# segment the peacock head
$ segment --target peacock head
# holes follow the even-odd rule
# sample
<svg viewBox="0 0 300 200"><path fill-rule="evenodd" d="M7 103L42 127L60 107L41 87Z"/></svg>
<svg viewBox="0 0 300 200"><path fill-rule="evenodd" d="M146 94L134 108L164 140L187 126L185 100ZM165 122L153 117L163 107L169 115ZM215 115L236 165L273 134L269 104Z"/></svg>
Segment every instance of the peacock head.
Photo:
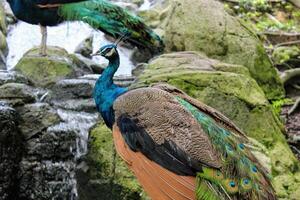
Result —
<svg viewBox="0 0 300 200"><path fill-rule="evenodd" d="M116 57L118 54L117 47L118 46L114 44L111 44L103 46L95 53L91 55L93 56L97 56L99 55L104 57L109 60Z"/></svg>
<svg viewBox="0 0 300 200"><path fill-rule="evenodd" d="M90 56L95 56L99 55L104 57L109 60L116 58L118 56L118 52L117 50L118 44L126 39L130 36L129 32L127 32L121 36L114 44L110 44L103 46L95 53Z"/></svg>

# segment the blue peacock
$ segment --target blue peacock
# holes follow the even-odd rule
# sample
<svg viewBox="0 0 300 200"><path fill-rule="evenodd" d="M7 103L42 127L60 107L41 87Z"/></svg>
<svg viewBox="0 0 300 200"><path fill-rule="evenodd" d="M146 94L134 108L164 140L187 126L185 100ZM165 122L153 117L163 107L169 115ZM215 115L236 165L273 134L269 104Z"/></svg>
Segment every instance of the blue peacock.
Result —
<svg viewBox="0 0 300 200"><path fill-rule="evenodd" d="M94 93L94 99L98 110L101 114L107 126L112 129L115 146L119 155L123 158L135 175L145 190L153 200L243 200L274 200L276 197L267 173L250 151L249 146L249 140L238 127L218 111L190 97L182 91L172 86L165 84L157 84L150 87L131 89L119 87L113 83L113 77L120 64L117 44L110 44L102 47L95 55L100 55L109 60L109 64L95 84Z"/></svg>
<svg viewBox="0 0 300 200"><path fill-rule="evenodd" d="M118 6L103 0L7 0L15 16L21 20L31 24L40 25L41 29L42 37L40 52L41 55L46 55L47 31L47 26L55 26L66 21L79 21L86 22L94 28L100 30L109 35L116 38L120 37L121 33L127 32L132 35L128 41L140 48L149 50L152 54L156 54L162 51L164 46L162 41L159 36L155 34L152 30L143 23L142 19L132 14Z"/></svg>

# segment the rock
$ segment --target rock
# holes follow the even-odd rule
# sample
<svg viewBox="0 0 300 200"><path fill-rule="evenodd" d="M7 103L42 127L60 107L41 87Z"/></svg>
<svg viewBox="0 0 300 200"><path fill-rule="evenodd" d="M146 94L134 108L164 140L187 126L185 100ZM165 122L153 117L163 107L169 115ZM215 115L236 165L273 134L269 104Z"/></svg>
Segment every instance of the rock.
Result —
<svg viewBox="0 0 300 200"><path fill-rule="evenodd" d="M139 63L144 63L149 61L153 56L149 50L145 49L141 49L135 48L133 52L130 57L130 59L135 65Z"/></svg>
<svg viewBox="0 0 300 200"><path fill-rule="evenodd" d="M79 64L79 63L77 64L82 66L81 68L86 68L90 69L90 71L96 74L102 74L102 73L104 70L106 66L105 65L101 65L97 63L92 60L85 57L79 54L75 54L75 55L81 63Z"/></svg>
<svg viewBox="0 0 300 200"><path fill-rule="evenodd" d="M8 53L8 47L5 36L7 33L6 16L4 8L3 7L1 3L0 8L0 70L2 69L6 69L6 57Z"/></svg>
<svg viewBox="0 0 300 200"><path fill-rule="evenodd" d="M0 69L0 86L7 83L19 83L28 84L26 85L30 84L28 79L24 76L16 72L12 71L1 71Z"/></svg>
<svg viewBox="0 0 300 200"><path fill-rule="evenodd" d="M300 57L300 48L296 46L283 46L281 47L275 48L272 55L273 59L275 64L282 64L290 60L290 59Z"/></svg>
<svg viewBox="0 0 300 200"><path fill-rule="evenodd" d="M269 59L261 43L258 39L255 34L245 23L230 15L225 10L223 4L215 0L210 1L202 0L171 0L167 16L161 25L165 32L164 39L167 52L174 51L200 51L206 53L209 57L218 59L224 62L242 65L248 68L252 77L255 79L262 88L268 99L277 99L284 96L284 89L275 69Z"/></svg>
<svg viewBox="0 0 300 200"><path fill-rule="evenodd" d="M15 69L20 72L25 76L29 78L36 86L41 87L49 87L53 86L56 82L65 78L70 78L80 76L86 73L91 73L86 71L86 69L81 69L77 64L79 61L73 56L69 55L65 50L58 47L48 47L48 56L43 57L39 55L39 48L34 48L28 51L19 62L16 66Z"/></svg>
<svg viewBox="0 0 300 200"><path fill-rule="evenodd" d="M6 18L6 16L4 8L2 4L0 6L0 31L6 35L7 31Z"/></svg>
<svg viewBox="0 0 300 200"><path fill-rule="evenodd" d="M34 104L28 104L18 109L18 111L21 117L21 119L19 127L23 134L26 140L36 136L38 134L42 133L42 131L44 131L49 127L60 122L60 119L55 110L48 105L49 104L41 103L36 103Z"/></svg>
<svg viewBox="0 0 300 200"><path fill-rule="evenodd" d="M135 76L121 75L119 76L114 76L113 81L114 79L114 84L115 84L121 87L127 87L131 85L134 81L136 77ZM91 75L86 75L78 78L80 79L94 81L94 85L98 79L101 75L93 74L89 74Z"/></svg>
<svg viewBox="0 0 300 200"><path fill-rule="evenodd" d="M55 107L60 108L67 110L69 110L81 112L97 112L96 107L96 106L93 99L91 98L87 99L74 99L59 101L60 100L55 100L51 102Z"/></svg>
<svg viewBox="0 0 300 200"><path fill-rule="evenodd" d="M14 109L4 105L0 103L0 153L1 151L0 158L0 200L18 200L18 194L16 194L17 188L19 187L18 182L18 178L19 164L21 160L22 156L23 149L22 136L18 128L18 119L16 111Z"/></svg>
<svg viewBox="0 0 300 200"><path fill-rule="evenodd" d="M27 85L19 83L8 83L1 86L0 87L0 99L7 100L10 104L15 105L22 105L28 103L33 103L35 100L34 89L31 87Z"/></svg>
<svg viewBox="0 0 300 200"><path fill-rule="evenodd" d="M76 149L76 133L71 131L66 132L58 131L46 131L44 130L38 135L34 138L29 139L26 146L27 152L27 158L29 161L48 160L56 160L61 162L73 159L76 152L74 152Z"/></svg>
<svg viewBox="0 0 300 200"><path fill-rule="evenodd" d="M253 78L252 79L247 68L239 65L234 65L223 63L217 60L213 60L208 58L202 54L194 52L179 52L177 53L165 54L155 59L146 66L144 72L138 76L137 82L133 84L132 88L159 82L166 82L183 90L193 97L220 111L230 119L248 135L263 144L264 148L266 149L265 153L271 162L271 169L274 177L290 174L293 175L299 172L299 162L291 151L282 132L283 126L275 114L264 93ZM291 191L287 192L284 186L278 185L275 190L280 193L280 188L283 188L288 195L296 191ZM295 188L300 187L300 182L293 181L290 188ZM265 160L264 158L259 160Z"/></svg>
<svg viewBox="0 0 300 200"><path fill-rule="evenodd" d="M6 38L2 32L0 30L0 69L6 69L6 57L8 53L8 46L6 40Z"/></svg>
<svg viewBox="0 0 300 200"><path fill-rule="evenodd" d="M116 153L114 149L111 131L102 123L90 132L89 148L89 152L85 159L86 167L89 170L81 170L77 172L78 176L78 192L80 200L87 200L92 199L96 200L109 199L127 199L146 200L147 198L141 187L139 185L134 176L128 169L123 161L118 156L116 157Z"/></svg>
<svg viewBox="0 0 300 200"><path fill-rule="evenodd" d="M24 155L20 164L20 188L18 193L21 199L26 199L30 200L39 199L77 199L76 163L77 160L83 155L81 151L84 149L84 142L89 129L96 123L97 115L75 112L59 110L55 111L46 104L35 104L27 105L23 108L19 108L22 120L21 124L28 133L30 129L37 133L31 137L27 138L25 145L25 150ZM35 119L36 126L30 124L28 117ZM57 114L60 116L57 124Z"/></svg>
<svg viewBox="0 0 300 200"><path fill-rule="evenodd" d="M144 3L146 2L143 0L132 0L129 2L133 2L132 3L137 5L139 7Z"/></svg>
<svg viewBox="0 0 300 200"><path fill-rule="evenodd" d="M64 100L71 99L86 98L90 98L92 97L95 81L91 80L81 79L68 79L60 81L53 87L53 89L51 97L53 99Z"/></svg>
<svg viewBox="0 0 300 200"><path fill-rule="evenodd" d="M73 162L53 162L49 161L35 162L29 162L24 159L21 163L21 170L22 178L20 182L20 199L26 199L30 200L41 199L73 199L77 196L74 192L76 183L73 183L74 179L69 177L74 177L73 171L75 170L75 166Z"/></svg>
<svg viewBox="0 0 300 200"><path fill-rule="evenodd" d="M91 54L93 53L93 37L92 35L88 37L75 48L75 53L80 54L85 57L87 58L91 58Z"/></svg>

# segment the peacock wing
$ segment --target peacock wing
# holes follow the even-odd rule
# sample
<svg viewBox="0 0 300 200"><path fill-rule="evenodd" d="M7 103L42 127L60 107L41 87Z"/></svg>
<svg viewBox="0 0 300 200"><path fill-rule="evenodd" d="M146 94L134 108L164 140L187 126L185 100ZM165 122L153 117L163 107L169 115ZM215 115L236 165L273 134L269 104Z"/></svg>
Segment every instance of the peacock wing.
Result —
<svg viewBox="0 0 300 200"><path fill-rule="evenodd" d="M200 199L213 199L222 196L225 200L228 197L236 199L252 199L267 200L276 199L274 191L268 176L268 173L262 165L261 165L248 147L251 143L245 134L226 117L222 114L214 109L192 98L180 90L172 86L165 84L157 84L152 87L166 91L173 95L183 107L191 113L201 126L209 137L213 145L221 155L222 165L221 171L210 168L203 168L202 172L199 172L197 176L199 180L198 184L197 197Z"/></svg>
<svg viewBox="0 0 300 200"><path fill-rule="evenodd" d="M197 121L173 96L166 92L155 88L143 88L130 91L124 94L117 99L114 104L115 118L116 123L126 142L131 150L141 152L150 159L158 163L165 168L180 175L191 175L195 176L197 172L202 170L202 166L212 167L217 169L221 167L221 161L218 154L212 144L210 140Z"/></svg>
<svg viewBox="0 0 300 200"><path fill-rule="evenodd" d="M139 47L149 49L153 54L158 53L162 51L164 46L160 37L153 32L148 26L146 26L142 19L132 14L126 10L116 5L104 0L93 0L70 4L65 4L59 8L59 13L65 20L74 21L83 21L87 23L93 27L100 30L113 37L117 38L126 33L131 36L126 40Z"/></svg>
<svg viewBox="0 0 300 200"><path fill-rule="evenodd" d="M205 113L215 119L215 121L228 129L233 132L237 134L241 137L245 139L246 139L246 135L229 119L223 114L217 110L195 99L191 97L181 90L171 85L164 83L158 83L152 85L153 88L157 88L165 91L175 96L177 96L183 99L191 104L201 111Z"/></svg>

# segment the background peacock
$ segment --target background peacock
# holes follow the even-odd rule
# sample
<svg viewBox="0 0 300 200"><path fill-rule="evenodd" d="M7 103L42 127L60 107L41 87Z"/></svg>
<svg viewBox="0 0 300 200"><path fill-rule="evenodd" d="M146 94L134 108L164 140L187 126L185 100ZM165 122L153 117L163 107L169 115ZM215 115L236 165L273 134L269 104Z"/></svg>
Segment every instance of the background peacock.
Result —
<svg viewBox="0 0 300 200"><path fill-rule="evenodd" d="M145 25L141 19L118 6L110 3L104 0L7 0L15 16L19 19L28 23L33 24L40 25L42 34L41 49L40 53L46 56L47 30L46 26L55 26L65 21L82 21L90 24L93 28L98 29L113 37L118 37L125 32L130 33L131 37L127 40L139 48L146 48L153 54L159 53L163 48L163 44L161 40L150 28Z"/></svg>
<svg viewBox="0 0 300 200"><path fill-rule="evenodd" d="M102 47L96 54L103 56L110 61L102 76L97 80L94 91L94 97L97 108L101 114L107 126L112 129L115 145L118 152L134 173L145 190L153 200L215 200L219 199L228 200L272 200L276 199L273 188L268 178L267 173L250 151L248 138L228 119L216 110L192 98L176 88L169 85L161 84L145 88L129 89L116 86L113 82L113 77L120 64L119 56L116 44L111 44Z"/></svg>

